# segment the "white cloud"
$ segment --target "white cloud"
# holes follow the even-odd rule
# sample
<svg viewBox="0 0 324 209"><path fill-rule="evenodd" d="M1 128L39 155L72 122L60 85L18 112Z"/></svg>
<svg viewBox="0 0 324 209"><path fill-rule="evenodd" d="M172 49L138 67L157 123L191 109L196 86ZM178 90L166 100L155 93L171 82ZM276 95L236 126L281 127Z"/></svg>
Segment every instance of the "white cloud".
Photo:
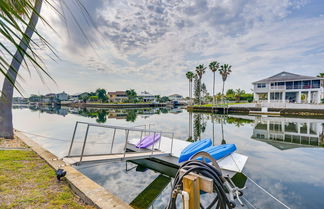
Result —
<svg viewBox="0 0 324 209"><path fill-rule="evenodd" d="M309 1L274 0L270 1L255 0L192 1L103 1L97 0L89 2L83 1L95 25L90 27L79 8L72 3L68 4L91 44L84 39L82 33L73 20L68 10L65 9L66 20L62 22L53 11L44 7L43 12L60 36L41 26L40 29L55 47L63 60L56 64L51 62L47 65L62 90L73 92L95 88L99 85L110 90L133 88L140 90L148 89L154 93L167 94L171 92L177 92L187 95L187 81L184 75L187 70L194 70L196 65L203 63L207 65L210 61L215 60L232 65L233 73L229 76L226 88L242 88L247 90L251 89L251 82L284 70L309 75L314 75L320 72L322 65L324 25L323 16L315 15L307 17L303 17L303 8ZM39 81L24 85L28 93L35 92L35 88L42 86ZM212 81L211 74L208 70L204 76L207 87L211 92ZM217 81L217 87L219 92L221 80L219 75ZM67 34L66 24L69 28Z"/></svg>

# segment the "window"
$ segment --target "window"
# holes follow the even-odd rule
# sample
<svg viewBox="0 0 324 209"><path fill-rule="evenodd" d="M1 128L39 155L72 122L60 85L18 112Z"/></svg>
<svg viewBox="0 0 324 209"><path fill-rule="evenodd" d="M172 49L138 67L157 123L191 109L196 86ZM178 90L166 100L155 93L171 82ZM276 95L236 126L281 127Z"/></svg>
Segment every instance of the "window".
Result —
<svg viewBox="0 0 324 209"><path fill-rule="evenodd" d="M301 81L294 81L294 89L301 89Z"/></svg>
<svg viewBox="0 0 324 209"><path fill-rule="evenodd" d="M320 88L320 80L313 80L312 83L312 88Z"/></svg>
<svg viewBox="0 0 324 209"><path fill-rule="evenodd" d="M309 80L307 81L302 81L302 88L304 89L308 89L312 86L310 86L310 81Z"/></svg>
<svg viewBox="0 0 324 209"><path fill-rule="evenodd" d="M282 92L271 92L270 95L270 100L282 100Z"/></svg>
<svg viewBox="0 0 324 209"><path fill-rule="evenodd" d="M258 83L257 86L257 88L265 88L266 86L266 84L264 83Z"/></svg>
<svg viewBox="0 0 324 209"><path fill-rule="evenodd" d="M293 82L286 82L286 89L293 89Z"/></svg>

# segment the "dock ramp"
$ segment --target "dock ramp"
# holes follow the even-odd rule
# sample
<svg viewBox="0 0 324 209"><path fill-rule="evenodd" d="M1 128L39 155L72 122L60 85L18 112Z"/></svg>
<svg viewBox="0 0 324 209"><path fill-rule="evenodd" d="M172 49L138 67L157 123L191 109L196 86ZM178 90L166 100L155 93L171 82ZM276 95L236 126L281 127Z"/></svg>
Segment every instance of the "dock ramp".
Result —
<svg viewBox="0 0 324 209"><path fill-rule="evenodd" d="M148 130L144 124L144 128L134 127L127 127L97 124L77 121L73 133L68 153L63 159L64 162L68 164L74 164L98 162L102 161L131 160L165 156L169 156L172 151L172 146L174 133L150 129L150 123ZM170 151L163 150L159 149L162 143L158 142L146 149L139 149L134 146L134 141L129 139L131 134L139 140L146 135L153 135L157 134L161 135L172 135L171 145L169 145ZM89 134L92 129L97 129L98 137L89 142ZM101 129L109 130L112 135L109 137L100 137L103 131ZM82 139L76 140L78 131L83 128L85 131L83 137L78 137ZM117 150L113 151L115 147Z"/></svg>

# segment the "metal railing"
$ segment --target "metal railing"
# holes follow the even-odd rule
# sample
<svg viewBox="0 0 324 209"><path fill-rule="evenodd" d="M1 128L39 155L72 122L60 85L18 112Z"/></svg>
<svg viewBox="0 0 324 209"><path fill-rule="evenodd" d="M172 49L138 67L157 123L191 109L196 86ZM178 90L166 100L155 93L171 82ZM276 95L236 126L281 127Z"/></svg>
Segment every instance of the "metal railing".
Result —
<svg viewBox="0 0 324 209"><path fill-rule="evenodd" d="M171 141L171 147L170 152L171 154L173 150L174 132L169 132L157 130L151 130L151 125L155 125L153 124L141 125L130 127L117 126L109 125L105 125L92 123L77 121L76 122L73 133L67 157L80 157L79 164L82 160L84 156L98 156L107 155L105 154L97 154L85 155L84 153L90 127L98 127L111 129L115 130L113 132L112 141L111 145L110 152L111 155L116 154L123 154L123 159L126 156L128 140L130 131L136 132L140 132L141 134L140 139L140 143L143 137L143 133L145 134L144 135L152 133L153 133L154 140L156 135L156 134L160 134L159 146L157 147L160 149L161 142L162 138L162 134L169 134L172 136ZM85 124L86 126L86 131L84 137L81 153L80 155L71 155L72 149L76 134L77 130L79 124ZM124 130L125 132L125 142L124 144L123 153L112 153L113 145L115 140L116 134L116 130ZM153 143L151 150L151 155L155 154L154 153L155 143ZM138 127L144 127L144 129L136 128ZM145 127L149 127L148 129Z"/></svg>

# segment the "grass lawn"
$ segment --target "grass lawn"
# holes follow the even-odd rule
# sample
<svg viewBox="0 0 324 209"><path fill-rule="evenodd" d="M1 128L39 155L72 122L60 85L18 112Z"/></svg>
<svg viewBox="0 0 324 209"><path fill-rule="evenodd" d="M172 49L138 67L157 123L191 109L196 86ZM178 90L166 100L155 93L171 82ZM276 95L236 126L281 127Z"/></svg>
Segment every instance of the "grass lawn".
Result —
<svg viewBox="0 0 324 209"><path fill-rule="evenodd" d="M80 198L73 193L65 181L58 182L54 170L42 159L34 152L28 148L24 150L0 150L0 209L13 208L95 208L95 207L87 205L80 200ZM12 143L7 140L0 139L0 147L14 147L7 145Z"/></svg>

